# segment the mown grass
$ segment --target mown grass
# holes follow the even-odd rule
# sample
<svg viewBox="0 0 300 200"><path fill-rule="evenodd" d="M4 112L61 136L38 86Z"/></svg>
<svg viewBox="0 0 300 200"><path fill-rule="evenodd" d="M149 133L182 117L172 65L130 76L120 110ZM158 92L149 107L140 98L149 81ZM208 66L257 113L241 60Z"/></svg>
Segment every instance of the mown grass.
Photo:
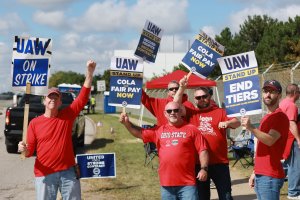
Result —
<svg viewBox="0 0 300 200"><path fill-rule="evenodd" d="M99 114L93 114L87 115L96 123L101 122L103 126L97 127L96 137L93 143L85 147L85 153L103 153L116 152L116 168L117 174L116 178L90 179L81 180L82 184L88 186L88 188L82 192L83 199L113 199L136 200L149 199L153 200L160 199L160 190L157 169L153 169L150 165L144 167L145 153L143 143L139 140L130 135L130 133L119 122L116 116L98 113ZM235 166L241 173L244 177L249 177L253 170L253 167L243 168L239 162ZM287 183L286 181L281 191L281 199L286 200L287 192ZM229 155L231 167L233 165L234 159L231 152ZM156 157L152 162L156 168L158 165L158 161ZM153 120L147 119L143 119L146 121L155 122ZM130 118L138 118L138 116L130 116ZM110 132L113 128L113 133Z"/></svg>
<svg viewBox="0 0 300 200"><path fill-rule="evenodd" d="M81 180L82 184L88 184L90 188L82 194L84 199L91 199L91 193L99 195L99 199L126 199L130 200L151 199L160 199L160 190L157 169L152 169L151 165L144 166L145 153L142 141L133 137L119 122L117 117L103 114L96 114L94 115L87 115L96 123L101 122L102 126L97 128L97 132L95 140L92 144L86 147L86 153L104 153L115 152L116 156L116 178L91 179ZM153 162L156 167L157 165L157 157ZM111 129L113 129L113 133L111 133Z"/></svg>

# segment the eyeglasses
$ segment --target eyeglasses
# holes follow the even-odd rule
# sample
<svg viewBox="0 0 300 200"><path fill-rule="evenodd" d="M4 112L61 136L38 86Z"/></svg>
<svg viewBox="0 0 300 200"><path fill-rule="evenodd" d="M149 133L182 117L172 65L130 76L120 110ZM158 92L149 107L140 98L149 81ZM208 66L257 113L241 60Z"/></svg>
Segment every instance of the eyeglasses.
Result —
<svg viewBox="0 0 300 200"><path fill-rule="evenodd" d="M262 89L263 93L268 94L266 93L274 94L278 94L278 91L274 90L263 89L263 91Z"/></svg>
<svg viewBox="0 0 300 200"><path fill-rule="evenodd" d="M179 111L179 109L168 109L165 111L169 114L173 113L171 112L178 113Z"/></svg>
<svg viewBox="0 0 300 200"><path fill-rule="evenodd" d="M200 96L195 96L196 101L197 100L206 99L208 96L208 94Z"/></svg>
<svg viewBox="0 0 300 200"><path fill-rule="evenodd" d="M169 91L174 91L175 90L176 91L180 88L178 87L174 87L172 88L168 88Z"/></svg>

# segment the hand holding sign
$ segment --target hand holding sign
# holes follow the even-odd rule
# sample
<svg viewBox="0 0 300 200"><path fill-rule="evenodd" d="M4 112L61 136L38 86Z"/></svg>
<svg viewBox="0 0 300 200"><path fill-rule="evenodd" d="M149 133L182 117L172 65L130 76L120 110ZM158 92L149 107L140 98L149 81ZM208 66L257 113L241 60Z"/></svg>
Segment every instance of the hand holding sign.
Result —
<svg viewBox="0 0 300 200"><path fill-rule="evenodd" d="M241 125L246 129L252 132L252 131L255 127L251 124L251 120L250 120L249 116L242 116L241 119Z"/></svg>

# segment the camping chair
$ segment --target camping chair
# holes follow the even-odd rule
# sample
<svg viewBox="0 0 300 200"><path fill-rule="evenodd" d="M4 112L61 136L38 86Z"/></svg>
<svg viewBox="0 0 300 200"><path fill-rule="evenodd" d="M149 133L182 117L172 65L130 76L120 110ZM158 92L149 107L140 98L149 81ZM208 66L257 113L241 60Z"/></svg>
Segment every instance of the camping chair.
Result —
<svg viewBox="0 0 300 200"><path fill-rule="evenodd" d="M144 145L145 153L145 157L144 166L148 166L150 163L152 168L155 168L152 162L153 159L157 156L158 156L158 153L155 143L149 142L150 143L145 143ZM156 125L150 126L152 125L142 125L142 128L151 128L155 126Z"/></svg>
<svg viewBox="0 0 300 200"><path fill-rule="evenodd" d="M254 163L254 159L253 161L254 155L254 139L252 134L246 130L242 130L241 132L236 139L232 141L233 143L231 147L229 148L231 149L233 153L233 157L236 159L232 167L234 167L237 162L240 162L243 167L246 168L253 165Z"/></svg>
<svg viewBox="0 0 300 200"><path fill-rule="evenodd" d="M157 149L155 144L151 142L144 144L145 152L145 157L144 166L149 166L147 165L151 164L151 167L154 168L154 166L152 162L153 159L157 156L158 156L158 154Z"/></svg>

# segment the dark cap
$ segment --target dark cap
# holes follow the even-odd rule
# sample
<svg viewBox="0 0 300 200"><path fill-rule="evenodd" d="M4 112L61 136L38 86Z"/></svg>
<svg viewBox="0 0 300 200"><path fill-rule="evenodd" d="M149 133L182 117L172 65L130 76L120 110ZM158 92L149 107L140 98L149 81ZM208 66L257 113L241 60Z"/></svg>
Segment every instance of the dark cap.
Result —
<svg viewBox="0 0 300 200"><path fill-rule="evenodd" d="M274 80L269 80L265 81L265 82L263 86L263 89L268 88L272 88L274 90L278 91L280 93L282 92L282 88L280 83L278 81Z"/></svg>
<svg viewBox="0 0 300 200"><path fill-rule="evenodd" d="M59 95L57 96L61 96L61 93L58 88L54 87L53 87L49 89L48 90L47 96L49 96L50 94L54 94L52 93Z"/></svg>

